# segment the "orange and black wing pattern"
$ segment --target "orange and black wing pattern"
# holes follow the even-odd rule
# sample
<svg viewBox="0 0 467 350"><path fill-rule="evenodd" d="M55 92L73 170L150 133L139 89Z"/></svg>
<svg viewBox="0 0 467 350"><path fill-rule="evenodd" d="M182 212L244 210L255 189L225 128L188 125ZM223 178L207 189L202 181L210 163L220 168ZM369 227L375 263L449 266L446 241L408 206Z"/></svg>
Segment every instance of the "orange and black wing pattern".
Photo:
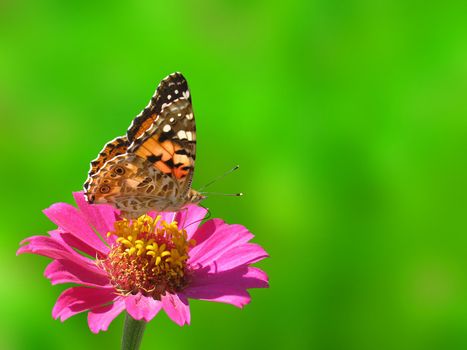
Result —
<svg viewBox="0 0 467 350"><path fill-rule="evenodd" d="M151 127L160 114L163 109L174 101L180 98L184 98L191 103L191 97L189 93L188 85L186 80L181 73L176 72L170 75L161 81L157 88L155 93L146 108L134 119L127 132L127 137L130 143L141 136L146 131Z"/></svg>
<svg viewBox="0 0 467 350"><path fill-rule="evenodd" d="M175 73L164 80L158 89L164 96L156 96L156 101L164 101L161 105L161 109L152 126L141 134L129 147L128 152L133 153L149 161L164 174L172 176L177 183L182 195L186 194L190 189L194 169L196 146L196 128L189 89L186 81L180 73Z"/></svg>
<svg viewBox="0 0 467 350"><path fill-rule="evenodd" d="M149 104L133 121L124 137L120 137L108 143L92 163L88 178L84 186L86 197L90 203L109 203L136 215L145 210L162 210L168 208L176 211L184 204L190 191L194 168L196 147L196 129L189 88L186 79L179 73L173 73L164 79L159 85Z"/></svg>
<svg viewBox="0 0 467 350"><path fill-rule="evenodd" d="M86 198L91 204L93 201L93 197L89 191L91 184L105 164L109 161L113 159L118 156L126 153L129 145L126 135L121 137L118 137L111 141L107 143L99 154L97 158L91 162L90 168L87 179L83 186L85 192Z"/></svg>

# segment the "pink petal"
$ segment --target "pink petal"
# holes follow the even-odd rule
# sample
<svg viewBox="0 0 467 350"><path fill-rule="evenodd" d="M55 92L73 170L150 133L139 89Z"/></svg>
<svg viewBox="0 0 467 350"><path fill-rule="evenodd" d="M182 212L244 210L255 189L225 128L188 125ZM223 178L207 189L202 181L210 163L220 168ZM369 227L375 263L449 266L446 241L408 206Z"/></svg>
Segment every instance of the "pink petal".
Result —
<svg viewBox="0 0 467 350"><path fill-rule="evenodd" d="M67 289L60 295L52 311L52 315L55 319L59 318L63 321L72 316L78 313L101 306L114 300L116 296L114 289L110 288L105 289L101 288L94 288L80 287L81 286Z"/></svg>
<svg viewBox="0 0 467 350"><path fill-rule="evenodd" d="M198 246L211 237L221 226L225 225L224 221L220 219L215 218L210 220L209 220L202 224L193 235L191 238L195 240Z"/></svg>
<svg viewBox="0 0 467 350"><path fill-rule="evenodd" d="M192 281L189 287L184 290L184 293L191 298L228 303L238 307L242 307L246 304L250 302L250 297L246 289L249 288L263 288L268 287L268 277L262 270L252 267L243 266L239 268L219 273L206 273L206 271L196 271L192 277Z"/></svg>
<svg viewBox="0 0 467 350"><path fill-rule="evenodd" d="M23 240L20 244L27 244L20 247L17 252L17 255L24 253L29 253L41 255L54 259L65 259L73 261L83 266L96 268L93 261L77 253L65 244L55 238L44 236L32 236Z"/></svg>
<svg viewBox="0 0 467 350"><path fill-rule="evenodd" d="M234 247L215 259L203 259L197 262L203 266L209 265L214 272L219 272L228 270L236 268L242 265L252 264L265 258L269 256L264 249L260 246L256 244L249 243Z"/></svg>
<svg viewBox="0 0 467 350"><path fill-rule="evenodd" d="M190 287L184 290L185 295L190 298L231 304L237 307L241 308L250 302L251 298L248 292L244 289L230 286L214 285L215 286L210 286Z"/></svg>
<svg viewBox="0 0 467 350"><path fill-rule="evenodd" d="M93 248L96 252L91 256L96 256L97 253L104 255L109 251L109 247L105 245L79 213L78 209L69 204L63 203L57 203L44 210L45 215L60 228L64 231L68 232L73 235L78 239L84 242Z"/></svg>
<svg viewBox="0 0 467 350"><path fill-rule="evenodd" d="M60 259L52 261L47 267L44 272L44 276L51 280L52 285L64 283L73 283L93 287L110 287L109 279L105 273L99 269L95 270L87 269L69 260Z"/></svg>
<svg viewBox="0 0 467 350"><path fill-rule="evenodd" d="M156 218L158 213L155 211L149 211L151 212L147 212L147 215L154 219Z"/></svg>
<svg viewBox="0 0 467 350"><path fill-rule="evenodd" d="M168 223L174 222L176 214L175 212L160 212L156 214L162 217L161 218L160 222L162 221L166 221Z"/></svg>
<svg viewBox="0 0 467 350"><path fill-rule="evenodd" d="M147 323L154 318L160 310L162 306L161 302L154 299L150 297L146 297L140 294L135 295L130 295L125 298L125 303L127 311L134 319L139 320L144 319Z"/></svg>
<svg viewBox="0 0 467 350"><path fill-rule="evenodd" d="M102 331L106 331L111 322L125 309L125 302L121 298L117 298L113 304L97 308L92 310L88 312L88 324L90 329L93 333L97 333L102 330Z"/></svg>
<svg viewBox="0 0 467 350"><path fill-rule="evenodd" d="M170 222L174 221L176 213L172 212L161 212L151 211L146 214L150 216L150 217L154 219L158 216L162 217L161 218L159 222L164 221L168 222L166 223L172 223Z"/></svg>
<svg viewBox="0 0 467 350"><path fill-rule="evenodd" d="M228 286L246 289L249 288L266 288L269 286L268 277L265 272L256 267L244 266L244 265L235 269L217 273L208 273L204 270L199 270L194 272L189 288L200 287Z"/></svg>
<svg viewBox="0 0 467 350"><path fill-rule="evenodd" d="M189 263L194 265L196 264L209 263L213 261L229 250L236 246L244 244L253 238L253 236L244 226L238 225L229 225L219 219L212 219L203 224L193 237L198 244L190 251Z"/></svg>
<svg viewBox="0 0 467 350"><path fill-rule="evenodd" d="M59 268L74 276L79 281L81 281L85 284L93 284L102 285L107 283L107 278L105 273L95 265L95 262L78 254L65 245L53 238L44 236L34 236L28 238L21 242L21 244L28 243L18 249L17 254L28 253L42 255L60 261L60 265L56 264L46 270L46 276L50 278L65 278L65 273L59 275Z"/></svg>
<svg viewBox="0 0 467 350"><path fill-rule="evenodd" d="M189 205L178 212L175 217L175 221L177 221L179 228L185 229L187 233L188 239L191 239L201 223L201 222L205 217L207 213L207 209L197 205Z"/></svg>
<svg viewBox="0 0 467 350"><path fill-rule="evenodd" d="M73 195L75 200L82 215L86 222L87 222L99 232L104 239L107 239L107 233L114 230L114 225L118 212L115 208L110 205L102 204L89 204L86 200L84 196L83 192L74 192ZM110 240L108 243L112 243Z"/></svg>
<svg viewBox="0 0 467 350"><path fill-rule="evenodd" d="M183 294L172 294L166 293L166 295L162 296L161 299L164 310L171 319L176 323L181 326L185 324L190 324L190 310L188 300Z"/></svg>
<svg viewBox="0 0 467 350"><path fill-rule="evenodd" d="M246 288L268 288L269 286L269 279L266 273L265 272L258 268L249 266L248 268L248 272L244 275L243 274L242 282L236 284L239 285L243 286Z"/></svg>
<svg viewBox="0 0 467 350"><path fill-rule="evenodd" d="M49 231L49 235L54 238L62 242L67 245L93 257L96 255L96 250L81 240L77 238L71 234L63 231L59 228L55 230Z"/></svg>

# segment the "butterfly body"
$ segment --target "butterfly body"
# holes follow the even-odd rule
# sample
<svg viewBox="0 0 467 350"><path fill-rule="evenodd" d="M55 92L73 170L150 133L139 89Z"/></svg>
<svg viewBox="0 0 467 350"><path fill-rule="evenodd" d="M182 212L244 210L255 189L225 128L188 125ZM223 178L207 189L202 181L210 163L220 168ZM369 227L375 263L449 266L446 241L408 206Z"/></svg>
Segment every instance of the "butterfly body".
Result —
<svg viewBox="0 0 467 350"><path fill-rule="evenodd" d="M179 72L170 75L162 81L148 106L136 117L125 136L119 137L106 144L96 160L92 162L88 178L84 186L86 199L91 203L104 203L111 204L121 210L121 215L128 218L135 218L151 210L162 211L178 211L188 204L197 203L205 197L191 188L194 167L196 146L196 131L190 93L185 79Z"/></svg>

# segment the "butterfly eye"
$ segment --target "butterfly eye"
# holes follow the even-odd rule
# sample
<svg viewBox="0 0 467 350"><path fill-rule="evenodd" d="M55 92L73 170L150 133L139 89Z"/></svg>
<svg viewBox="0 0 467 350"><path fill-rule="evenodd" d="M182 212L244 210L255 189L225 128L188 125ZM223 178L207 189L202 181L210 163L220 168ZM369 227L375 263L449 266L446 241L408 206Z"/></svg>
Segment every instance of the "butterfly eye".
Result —
<svg viewBox="0 0 467 350"><path fill-rule="evenodd" d="M104 193L108 193L110 191L110 187L107 185L102 185L99 189L100 192L106 194Z"/></svg>
<svg viewBox="0 0 467 350"><path fill-rule="evenodd" d="M115 174L120 175L126 174L125 173L125 169L123 167L119 166L115 167L114 170Z"/></svg>

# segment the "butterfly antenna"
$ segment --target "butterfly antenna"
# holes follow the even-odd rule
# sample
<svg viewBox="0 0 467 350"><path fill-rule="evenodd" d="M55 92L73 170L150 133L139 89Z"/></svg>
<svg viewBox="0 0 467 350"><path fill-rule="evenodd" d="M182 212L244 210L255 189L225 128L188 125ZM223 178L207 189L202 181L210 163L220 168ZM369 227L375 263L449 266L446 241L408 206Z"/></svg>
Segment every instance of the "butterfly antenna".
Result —
<svg viewBox="0 0 467 350"><path fill-rule="evenodd" d="M213 195L228 196L232 196L234 197L239 196L243 196L244 194L242 192L238 193L234 193L228 194L224 193L212 192L199 192L204 195L204 194Z"/></svg>
<svg viewBox="0 0 467 350"><path fill-rule="evenodd" d="M205 185L201 187L198 191L201 191L214 183L221 179L227 175L231 173L239 168L239 165L234 166L234 167L223 174L219 176Z"/></svg>

